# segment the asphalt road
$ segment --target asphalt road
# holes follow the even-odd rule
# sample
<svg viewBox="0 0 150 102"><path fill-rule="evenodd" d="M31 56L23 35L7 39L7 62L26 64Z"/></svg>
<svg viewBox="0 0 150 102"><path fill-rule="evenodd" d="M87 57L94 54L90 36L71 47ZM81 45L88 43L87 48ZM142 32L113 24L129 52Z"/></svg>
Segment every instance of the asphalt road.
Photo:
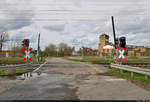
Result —
<svg viewBox="0 0 150 102"><path fill-rule="evenodd" d="M16 81L16 84L11 85L9 88L5 88L1 87L2 83L2 80L0 80L0 86L3 91L0 91L0 99L3 100L63 100L95 100L138 100L146 100L150 99L150 91L148 91L124 79L113 77L115 76L110 76L107 74L108 68L105 67L101 65L92 64L77 62L69 61L64 59L58 58L52 58L47 61L46 65L44 65L33 73L30 77L24 77L27 79L23 80ZM9 81L6 83L9 84Z"/></svg>

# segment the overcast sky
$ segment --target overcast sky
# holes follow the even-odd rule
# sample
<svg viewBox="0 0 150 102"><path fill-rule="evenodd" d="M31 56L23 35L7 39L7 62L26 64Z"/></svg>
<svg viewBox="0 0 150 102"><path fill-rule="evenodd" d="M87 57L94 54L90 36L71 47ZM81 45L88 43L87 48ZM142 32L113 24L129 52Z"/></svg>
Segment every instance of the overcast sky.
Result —
<svg viewBox="0 0 150 102"><path fill-rule="evenodd" d="M77 46L77 48L82 46L82 45L90 47L97 49L99 42L99 35L103 33L107 33L110 37L110 41L113 42L113 38L111 22L111 16L114 16L115 20L116 36L120 37L123 36L127 37L127 44L132 45L141 45L150 46L150 0L0 0L0 28L7 28L10 34L10 38L20 38L22 39L27 38L31 39L31 46L36 49L37 43L38 32L42 33L41 34L41 48L43 49L47 46L52 43L57 44L61 42L67 43L72 46Z"/></svg>

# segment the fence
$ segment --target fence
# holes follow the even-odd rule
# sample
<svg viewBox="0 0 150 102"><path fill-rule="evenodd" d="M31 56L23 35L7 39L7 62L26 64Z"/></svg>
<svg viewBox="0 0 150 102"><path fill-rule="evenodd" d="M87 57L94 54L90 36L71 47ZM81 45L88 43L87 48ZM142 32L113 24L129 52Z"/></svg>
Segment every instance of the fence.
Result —
<svg viewBox="0 0 150 102"><path fill-rule="evenodd" d="M40 66L40 64L34 64L28 63L30 64L24 64L14 65L0 66L0 70L2 70L15 69L24 68L31 69L31 68Z"/></svg>
<svg viewBox="0 0 150 102"><path fill-rule="evenodd" d="M122 73L124 72L122 71L126 71L131 72L131 77L133 77L134 73L137 73L145 75L145 79L148 80L148 76L150 75L150 69L146 69L142 68L129 66L127 65L123 65L115 64L111 63L110 67L112 68L119 69L121 74Z"/></svg>

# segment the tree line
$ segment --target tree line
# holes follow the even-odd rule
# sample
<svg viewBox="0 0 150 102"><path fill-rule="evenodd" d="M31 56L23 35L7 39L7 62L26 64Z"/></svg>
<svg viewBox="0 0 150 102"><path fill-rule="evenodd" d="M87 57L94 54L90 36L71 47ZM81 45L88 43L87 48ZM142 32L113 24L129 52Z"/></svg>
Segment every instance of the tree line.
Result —
<svg viewBox="0 0 150 102"><path fill-rule="evenodd" d="M9 37L9 33L7 29L3 28L1 28L0 31L0 51L3 51L3 47L4 47L8 45L4 45L9 41L11 41L12 46L8 49L12 49L10 50L15 53L14 54L13 56L20 56L20 57L24 56L24 54L23 47L21 43L22 43L21 41L16 39L12 39L10 40ZM63 43L61 43L57 45L53 44L49 44L44 50L45 51L40 51L40 55L43 56L70 56L72 55L72 51L76 49L75 48L68 45L69 44ZM31 53L35 56L36 56L37 50L33 50Z"/></svg>
<svg viewBox="0 0 150 102"><path fill-rule="evenodd" d="M61 44L57 44L59 45L57 46L53 44L50 44L50 45L46 47L43 53L46 55L44 56L71 56L72 54L73 49L74 51L74 47L72 47L64 43L59 43Z"/></svg>

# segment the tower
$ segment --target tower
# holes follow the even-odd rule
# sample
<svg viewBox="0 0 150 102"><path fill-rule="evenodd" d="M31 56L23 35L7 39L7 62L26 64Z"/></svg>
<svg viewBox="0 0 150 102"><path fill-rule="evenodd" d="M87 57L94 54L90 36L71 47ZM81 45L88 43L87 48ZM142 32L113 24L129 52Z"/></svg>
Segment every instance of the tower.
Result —
<svg viewBox="0 0 150 102"><path fill-rule="evenodd" d="M108 35L104 33L105 34L100 35L99 40L100 40L99 47L99 51L98 52L101 57L103 52L103 48L106 44L107 45L111 44L109 42L109 36Z"/></svg>

